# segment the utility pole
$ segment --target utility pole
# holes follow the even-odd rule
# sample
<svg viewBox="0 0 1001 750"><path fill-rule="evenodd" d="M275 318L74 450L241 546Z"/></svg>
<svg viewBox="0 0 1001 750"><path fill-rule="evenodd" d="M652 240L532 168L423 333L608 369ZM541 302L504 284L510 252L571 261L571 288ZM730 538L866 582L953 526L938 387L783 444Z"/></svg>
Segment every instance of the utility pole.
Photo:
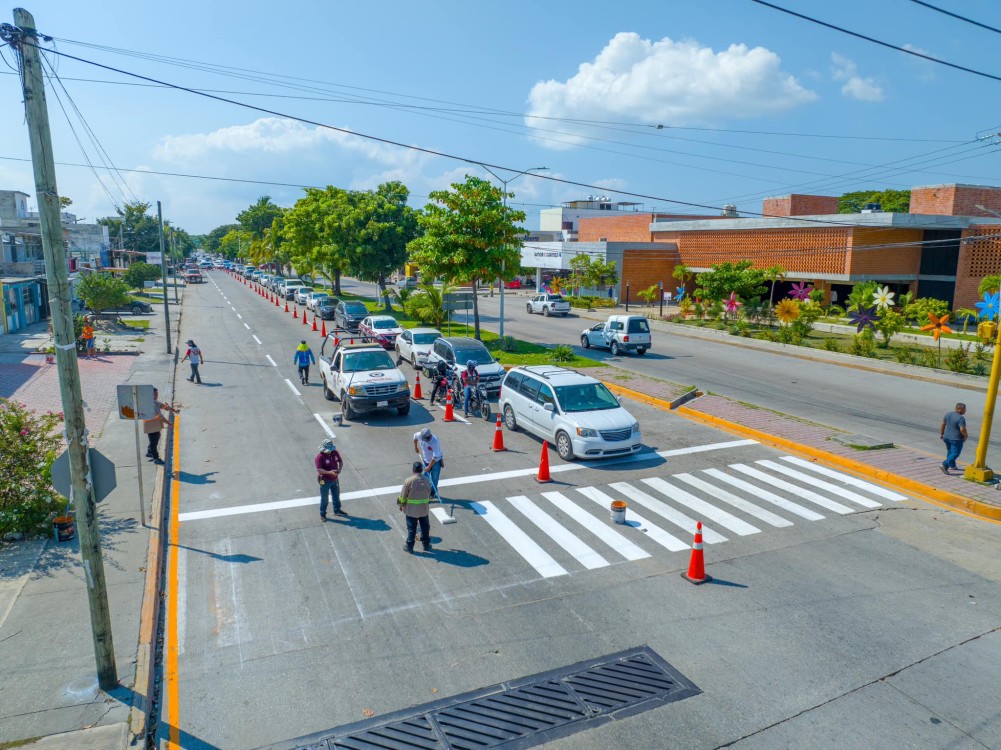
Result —
<svg viewBox="0 0 1001 750"><path fill-rule="evenodd" d="M164 235L161 203L158 199L157 203L159 231L159 245L161 257L161 269L164 282L164 293L163 297L165 330L167 351L168 355L172 353L169 311L169 300L166 287L166 265ZM176 283L176 271L175 273L175 285Z"/></svg>
<svg viewBox="0 0 1001 750"><path fill-rule="evenodd" d="M0 28L0 35L18 54L32 159L55 344L57 365L68 447L72 499L75 504L88 599L99 686L106 691L118 686L111 623L96 507L90 476L88 445L71 309L66 254L63 246L60 210L43 79L37 42L39 38L32 14L18 7L14 12L14 27L4 23Z"/></svg>
<svg viewBox="0 0 1001 750"><path fill-rule="evenodd" d="M176 305L179 301L178 299L177 278L177 262L175 246L175 234L171 226L170 237L170 254L172 265L174 269L174 281L173 285L174 293L174 301ZM164 292L166 295L166 277L164 277Z"/></svg>

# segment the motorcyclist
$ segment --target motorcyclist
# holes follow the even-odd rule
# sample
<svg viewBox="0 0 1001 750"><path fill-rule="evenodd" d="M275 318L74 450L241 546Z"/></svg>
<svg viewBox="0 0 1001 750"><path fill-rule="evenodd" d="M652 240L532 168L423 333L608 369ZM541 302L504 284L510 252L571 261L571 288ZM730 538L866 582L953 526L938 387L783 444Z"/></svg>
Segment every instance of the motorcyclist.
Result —
<svg viewBox="0 0 1001 750"><path fill-rule="evenodd" d="M477 387L479 383L479 375L476 369L476 363L473 359L466 362L466 369L462 372L461 376L464 398L464 416L469 417L469 410L471 396L473 392Z"/></svg>
<svg viewBox="0 0 1001 750"><path fill-rule="evenodd" d="M440 389L447 394L449 386L448 377L449 369L447 363L443 360L439 359L435 365L435 370L433 386L431 394L431 404L434 404L437 395Z"/></svg>

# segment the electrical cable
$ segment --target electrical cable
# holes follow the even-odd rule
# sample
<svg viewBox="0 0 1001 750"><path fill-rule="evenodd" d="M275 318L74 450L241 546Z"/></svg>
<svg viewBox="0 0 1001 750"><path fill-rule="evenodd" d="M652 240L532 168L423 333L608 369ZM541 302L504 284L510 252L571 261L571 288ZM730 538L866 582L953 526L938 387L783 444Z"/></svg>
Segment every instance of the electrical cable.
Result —
<svg viewBox="0 0 1001 750"><path fill-rule="evenodd" d="M943 14L990 31L1001 34L1001 29L991 26L931 4L922 0L910 0L914 3Z"/></svg>

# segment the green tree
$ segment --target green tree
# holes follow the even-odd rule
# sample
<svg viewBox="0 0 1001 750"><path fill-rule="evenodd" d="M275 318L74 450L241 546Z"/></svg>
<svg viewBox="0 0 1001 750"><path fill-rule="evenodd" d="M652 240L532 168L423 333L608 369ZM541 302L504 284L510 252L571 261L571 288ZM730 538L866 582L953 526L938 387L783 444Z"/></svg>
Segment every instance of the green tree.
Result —
<svg viewBox="0 0 1001 750"><path fill-rule="evenodd" d="M904 315L906 319L915 321L923 325L928 324L928 313L932 313L938 317L945 315L949 310L948 302L933 298L918 298L913 301L904 308Z"/></svg>
<svg viewBox="0 0 1001 750"><path fill-rule="evenodd" d="M226 224L215 228L205 235L202 244L203 249L209 253L216 253L220 252L220 246L222 238L227 235L230 231L242 229L241 224ZM236 256L226 256L229 260L235 260Z"/></svg>
<svg viewBox="0 0 1001 750"><path fill-rule="evenodd" d="M982 296L985 294L993 294L998 292L1001 287L1001 276L997 275L989 275L984 277L983 277L978 287L978 294Z"/></svg>
<svg viewBox="0 0 1001 750"><path fill-rule="evenodd" d="M893 336L902 331L906 326L906 320L903 314L891 309L882 312L879 320L875 322L875 328L882 338L883 342L880 347L888 350Z"/></svg>
<svg viewBox="0 0 1001 750"><path fill-rule="evenodd" d="M858 191L846 193L838 198L838 213L859 213L867 203L879 203L883 212L909 213L910 190L895 190L889 189L881 191Z"/></svg>
<svg viewBox="0 0 1001 750"><path fill-rule="evenodd" d="M643 290L637 292L637 296L644 300L648 305L652 305L654 301L659 299L659 285L653 285Z"/></svg>
<svg viewBox="0 0 1001 750"><path fill-rule="evenodd" d="M436 287L430 282L423 282L406 303L405 310L410 316L436 328L441 328L447 317L444 302L446 296L455 290L454 286L443 284L441 288Z"/></svg>
<svg viewBox="0 0 1001 750"><path fill-rule="evenodd" d="M732 293L745 302L755 298L760 298L767 289L763 270L754 269L752 261L746 260L735 263L726 262L713 266L710 271L698 274L696 281L697 285L696 296L711 301L721 301Z"/></svg>
<svg viewBox="0 0 1001 750"><path fill-rule="evenodd" d="M845 309L851 311L856 311L862 308L867 308L873 306L873 298L879 286L876 281L867 281L855 284L845 302Z"/></svg>
<svg viewBox="0 0 1001 750"><path fill-rule="evenodd" d="M273 221L283 213L283 209L272 202L270 196L261 196L256 202L237 215L237 220L241 228L251 234L254 238L259 240L263 239L265 231L271 228Z"/></svg>
<svg viewBox="0 0 1001 750"><path fill-rule="evenodd" d="M962 319L962 334L966 335L970 321L976 321L978 314L978 310L971 308L958 308L954 310L954 322L958 323Z"/></svg>
<svg viewBox="0 0 1001 750"><path fill-rule="evenodd" d="M219 250L226 258L242 258L249 257L252 243L254 240L253 235L245 230L237 228L231 230L220 239Z"/></svg>
<svg viewBox="0 0 1001 750"><path fill-rule="evenodd" d="M161 278L161 266L150 264L143 262L138 262L131 265L122 277L129 289L143 289L145 281L152 281Z"/></svg>
<svg viewBox="0 0 1001 750"><path fill-rule="evenodd" d="M137 201L127 202L117 209L117 216L98 219L98 224L108 227L109 237L114 240L120 239L125 249L130 249L142 253L159 251L159 223L157 217L149 213L151 203Z"/></svg>
<svg viewBox="0 0 1001 750"><path fill-rule="evenodd" d="M408 247L412 260L418 264L424 273L443 277L452 281L469 282L473 289L474 335L479 339L480 333L477 287L481 279L491 280L501 276L502 267L514 269L520 264L519 236L525 231L517 224L525 219L525 213L503 205L503 191L484 180L467 174L465 182L452 184L452 190L435 191L430 194L431 201L417 217L423 235L411 241Z"/></svg>
<svg viewBox="0 0 1001 750"><path fill-rule="evenodd" d="M13 532L30 533L43 530L51 517L61 509L63 502L51 486L51 467L61 440L56 428L63 416L52 412L36 414L15 401L0 398L0 476L3 480L0 484L0 537Z"/></svg>
<svg viewBox="0 0 1001 750"><path fill-rule="evenodd" d="M341 295L340 278L348 269L349 249L343 242L345 233L340 224L341 214L349 210L349 196L347 191L330 186L323 189L309 188L305 190L306 195L299 199L282 217L281 233L285 243L283 247L288 253L292 264L299 274L319 273L331 283L335 297Z"/></svg>
<svg viewBox="0 0 1001 750"><path fill-rule="evenodd" d="M786 270L782 266L774 265L764 270L763 275L764 279L770 282L769 304L769 308L773 307L774 303L774 296L775 286L778 281L784 280L787 274Z"/></svg>
<svg viewBox="0 0 1001 750"><path fill-rule="evenodd" d="M77 295L91 311L99 312L110 307L115 307L127 304L130 298L128 285L124 280L110 273L89 273L82 278L77 287Z"/></svg>

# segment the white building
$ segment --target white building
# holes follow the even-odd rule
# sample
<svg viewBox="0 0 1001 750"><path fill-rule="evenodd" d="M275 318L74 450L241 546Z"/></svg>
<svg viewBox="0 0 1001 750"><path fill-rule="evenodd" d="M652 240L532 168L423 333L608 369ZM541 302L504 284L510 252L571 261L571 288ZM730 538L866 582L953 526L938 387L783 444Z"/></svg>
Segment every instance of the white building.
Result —
<svg viewBox="0 0 1001 750"><path fill-rule="evenodd" d="M631 202L613 201L605 196L589 196L585 199L565 202L558 208L544 209L540 211L540 233L550 233L559 232L563 241L577 241L579 220L585 218L620 215L639 212L643 204Z"/></svg>

